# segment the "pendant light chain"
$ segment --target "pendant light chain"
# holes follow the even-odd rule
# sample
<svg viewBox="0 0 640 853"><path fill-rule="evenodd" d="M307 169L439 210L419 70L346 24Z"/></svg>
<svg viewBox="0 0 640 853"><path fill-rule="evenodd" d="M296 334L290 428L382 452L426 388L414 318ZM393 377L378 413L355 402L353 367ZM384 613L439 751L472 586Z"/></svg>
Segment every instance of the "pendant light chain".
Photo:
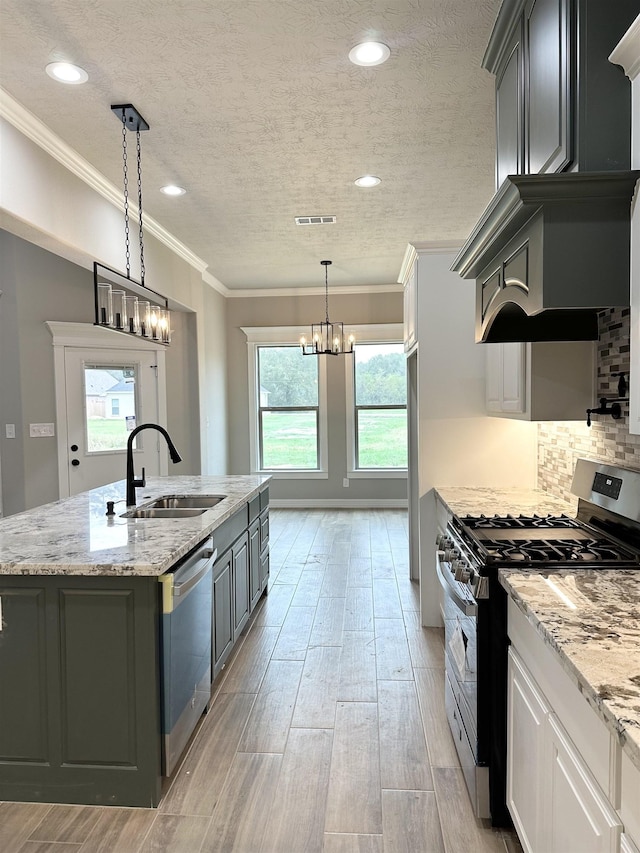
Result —
<svg viewBox="0 0 640 853"><path fill-rule="evenodd" d="M125 233L126 259L126 266L127 278L130 278L130 237L129 220L128 197L128 171L127 148L127 141L126 136L127 132L125 114L123 110L122 117L122 138L123 160L124 203Z"/></svg>
<svg viewBox="0 0 640 853"><path fill-rule="evenodd" d="M326 323L329 324L328 303L328 264L325 264L325 311Z"/></svg>
<svg viewBox="0 0 640 853"><path fill-rule="evenodd" d="M141 160L140 130L138 129L136 133L137 151L138 188L139 229L140 259L140 271L141 284L145 286L145 271L144 254L143 231L142 206L142 191Z"/></svg>

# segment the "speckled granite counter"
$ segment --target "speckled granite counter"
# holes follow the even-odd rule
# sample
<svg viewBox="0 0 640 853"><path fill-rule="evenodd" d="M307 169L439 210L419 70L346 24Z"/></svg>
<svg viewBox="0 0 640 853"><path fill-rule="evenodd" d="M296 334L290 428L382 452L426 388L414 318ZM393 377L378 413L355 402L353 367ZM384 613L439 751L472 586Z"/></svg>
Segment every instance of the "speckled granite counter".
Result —
<svg viewBox="0 0 640 853"><path fill-rule="evenodd" d="M191 495L224 495L225 499L201 515L180 519L128 519L117 516L106 517L106 501L117 501L115 508L117 513L125 512L125 480L52 503L0 520L0 574L154 576L162 574L259 492L270 480L270 476L246 475L242 476L182 476L149 478L146 486L138 489L138 505L155 498L170 494Z"/></svg>
<svg viewBox="0 0 640 853"><path fill-rule="evenodd" d="M563 514L575 515L577 504L577 498L571 503L555 497L544 491L535 489L508 489L448 487L437 487L436 491L442 501L454 515L494 515L519 514L554 515Z"/></svg>
<svg viewBox="0 0 640 853"><path fill-rule="evenodd" d="M640 770L640 570L565 570L549 572L500 569L499 574L501 583L549 647L554 650L561 664L598 715L617 736L624 750Z"/></svg>

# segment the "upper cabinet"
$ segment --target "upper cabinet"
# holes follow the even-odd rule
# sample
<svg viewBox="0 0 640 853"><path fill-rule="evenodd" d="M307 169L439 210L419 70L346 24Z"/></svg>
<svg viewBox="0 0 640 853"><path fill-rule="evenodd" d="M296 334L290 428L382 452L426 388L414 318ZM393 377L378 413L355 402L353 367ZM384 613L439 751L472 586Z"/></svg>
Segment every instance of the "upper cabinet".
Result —
<svg viewBox="0 0 640 853"><path fill-rule="evenodd" d="M399 281L403 286L404 349L406 353L411 352L417 343L418 339L417 332L417 254L414 245L408 245L399 276Z"/></svg>
<svg viewBox="0 0 640 853"><path fill-rule="evenodd" d="M496 193L451 267L464 278L476 278L476 342L521 342L593 340L597 335L597 311L629 304L629 207L637 173L631 172L631 86L622 69L607 59L638 12L637 0L503 0L482 65L496 77Z"/></svg>
<svg viewBox="0 0 640 853"><path fill-rule="evenodd" d="M497 139L496 182L498 187L509 174L540 174L567 170L592 171L630 168L630 109L629 86L620 69L608 62L608 56L637 13L637 0L516 0L505 0L498 16L482 65L496 76L496 135Z"/></svg>
<svg viewBox="0 0 640 853"><path fill-rule="evenodd" d="M640 204L638 183L632 207L631 222L631 321L630 362L632 366L629 379L630 403L629 432L640 435L640 312ZM632 92L632 167L640 170L640 14L636 19L610 56L611 62L621 66L631 80Z"/></svg>

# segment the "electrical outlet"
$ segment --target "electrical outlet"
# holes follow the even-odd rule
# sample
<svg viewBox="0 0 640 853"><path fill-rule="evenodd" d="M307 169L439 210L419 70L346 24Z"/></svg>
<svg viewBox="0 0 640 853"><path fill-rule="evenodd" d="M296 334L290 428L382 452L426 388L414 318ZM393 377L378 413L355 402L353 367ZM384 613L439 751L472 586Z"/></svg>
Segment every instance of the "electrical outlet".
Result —
<svg viewBox="0 0 640 853"><path fill-rule="evenodd" d="M7 439L15 439L16 435L15 428L15 424L6 423L5 426L5 434Z"/></svg>
<svg viewBox="0 0 640 853"><path fill-rule="evenodd" d="M343 487L347 488L348 486L349 488L349 479L347 478L343 478Z"/></svg>

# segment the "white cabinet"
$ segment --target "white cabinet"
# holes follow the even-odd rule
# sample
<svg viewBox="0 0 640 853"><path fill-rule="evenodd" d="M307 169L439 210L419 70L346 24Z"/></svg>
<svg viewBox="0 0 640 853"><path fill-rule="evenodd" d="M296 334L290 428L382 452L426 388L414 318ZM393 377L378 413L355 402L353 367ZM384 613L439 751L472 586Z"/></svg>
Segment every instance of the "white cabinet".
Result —
<svg viewBox="0 0 640 853"><path fill-rule="evenodd" d="M632 122L631 169L640 169L640 14L626 33L609 58L611 62L622 67L631 81L632 97ZM640 186L640 182L636 186L635 198L632 203L631 227L631 366L640 365ZM630 373L630 399L629 432L633 434L640 434L640 369L632 369Z"/></svg>
<svg viewBox="0 0 640 853"><path fill-rule="evenodd" d="M544 641L513 600L508 601L508 630L511 643L509 650L507 709L507 804L525 853L636 853L640 836L640 770L622 749L618 739L589 705L552 650Z"/></svg>
<svg viewBox="0 0 640 853"><path fill-rule="evenodd" d="M524 851L528 853L542 849L543 817L543 803L544 789L547 782L544 776L545 741L544 736L549 709L517 655L510 648L508 664L508 717L509 721L507 751L507 804Z"/></svg>
<svg viewBox="0 0 640 853"><path fill-rule="evenodd" d="M622 823L552 709L550 704L516 652L512 647L509 652L508 693L507 798L508 806L525 853L618 853Z"/></svg>
<svg viewBox="0 0 640 853"><path fill-rule="evenodd" d="M551 713L547 720L546 732L549 752L546 764L549 769L544 795L546 810L544 825L546 841L540 849L548 853L617 853L622 826L619 818L595 782L588 768L573 746L556 717Z"/></svg>
<svg viewBox="0 0 640 853"><path fill-rule="evenodd" d="M418 341L417 332L417 259L415 253L415 249L406 256L402 274L403 292L404 344L405 352L409 352Z"/></svg>
<svg viewBox="0 0 640 853"><path fill-rule="evenodd" d="M483 344L486 349L486 398L487 414L535 421L558 420L586 420L586 412L594 403L595 363L596 348L594 341L574 342L501 343Z"/></svg>

